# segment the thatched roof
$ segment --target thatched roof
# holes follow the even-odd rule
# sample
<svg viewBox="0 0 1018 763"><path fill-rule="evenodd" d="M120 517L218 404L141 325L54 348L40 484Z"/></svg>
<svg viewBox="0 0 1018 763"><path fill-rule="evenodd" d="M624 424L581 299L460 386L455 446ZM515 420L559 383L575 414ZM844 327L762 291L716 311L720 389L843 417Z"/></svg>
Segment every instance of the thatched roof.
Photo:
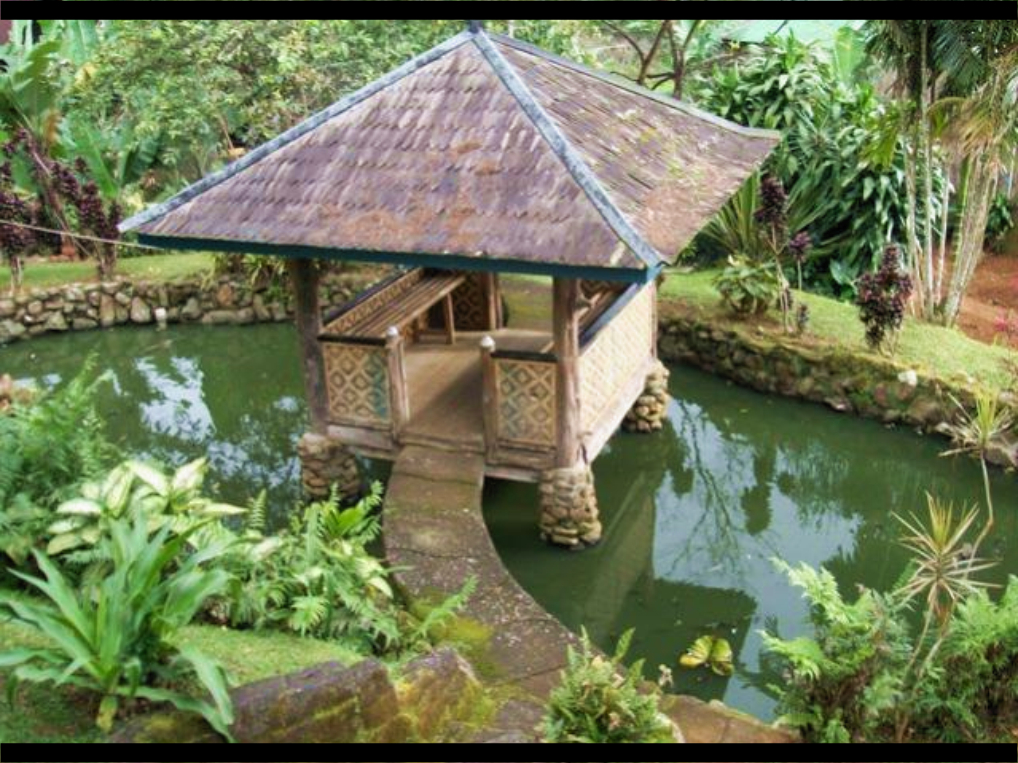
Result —
<svg viewBox="0 0 1018 763"><path fill-rule="evenodd" d="M745 128L502 36L480 30L461 33L356 92L163 203L123 222L121 230L138 230L145 242L159 245L368 260L441 267L515 270L643 281L681 250L773 148L779 136L772 132Z"/></svg>

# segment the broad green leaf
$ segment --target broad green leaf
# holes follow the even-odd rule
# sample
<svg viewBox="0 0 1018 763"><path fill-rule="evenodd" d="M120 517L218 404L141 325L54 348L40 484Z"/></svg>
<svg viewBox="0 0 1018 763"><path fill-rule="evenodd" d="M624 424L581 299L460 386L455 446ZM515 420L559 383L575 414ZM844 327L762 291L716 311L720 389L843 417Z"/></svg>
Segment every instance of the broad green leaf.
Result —
<svg viewBox="0 0 1018 763"><path fill-rule="evenodd" d="M172 492L176 494L185 494L196 490L203 482L207 466L207 458L199 458L185 465L176 471L172 479L171 486Z"/></svg>
<svg viewBox="0 0 1018 763"><path fill-rule="evenodd" d="M713 645L713 638L709 636L701 636L695 641L679 659L679 664L684 667L693 668L703 665L710 659L711 650Z"/></svg>
<svg viewBox="0 0 1018 763"><path fill-rule="evenodd" d="M129 461L126 465L140 480L152 488L155 492L161 496L166 496L169 491L169 480L160 470L142 462L134 461Z"/></svg>
<svg viewBox="0 0 1018 763"><path fill-rule="evenodd" d="M64 514L86 515L99 516L102 512L102 506L95 501L84 498L75 498L61 504L56 510L57 513Z"/></svg>

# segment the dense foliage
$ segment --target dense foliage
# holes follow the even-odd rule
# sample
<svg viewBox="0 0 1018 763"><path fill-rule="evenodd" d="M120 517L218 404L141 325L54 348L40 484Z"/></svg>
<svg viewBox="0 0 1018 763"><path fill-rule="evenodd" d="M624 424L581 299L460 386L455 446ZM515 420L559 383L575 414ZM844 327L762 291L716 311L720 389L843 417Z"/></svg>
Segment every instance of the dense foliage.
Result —
<svg viewBox="0 0 1018 763"><path fill-rule="evenodd" d="M48 393L38 393L34 399L16 399L4 410L0 410L0 550L13 562L19 565L25 562L31 548L43 538L56 506L72 497L81 482L100 475L115 453L106 437L104 423L96 413L94 399L97 388L108 380L105 375L96 376L91 360L74 379Z"/></svg>
<svg viewBox="0 0 1018 763"><path fill-rule="evenodd" d="M581 635L580 650L569 647L567 665L563 671L561 684L551 693L544 723L545 741L562 743L675 742L671 723L658 710L658 695L651 693L642 693L639 687L642 677L642 659L627 668L622 664L633 634L632 629L623 634L613 656L605 657L595 652L585 631Z"/></svg>
<svg viewBox="0 0 1018 763"><path fill-rule="evenodd" d="M223 600L219 615L235 626L284 628L305 635L343 639L363 651L382 651L400 642L400 620L384 566L366 551L365 546L379 534L380 526L376 509L380 502L380 486L376 484L371 493L354 506L343 510L335 497L308 505L292 519L288 530L267 537L263 533L264 514L259 503L242 536L243 541L228 558L227 565L238 580L229 597Z"/></svg>
<svg viewBox="0 0 1018 763"><path fill-rule="evenodd" d="M859 741L933 741L960 742L985 741L1010 742L1018 690L1018 578L1012 577L999 601L994 602L984 590L973 593L957 606L940 646L931 656L913 690L911 675L917 671L917 662L912 662L919 638L910 626L907 606L900 592L884 595L865 589L853 603L844 600L831 573L803 566L785 569L792 583L802 589L809 602L813 636L786 640L764 633L765 644L783 667L784 686L771 688L779 695L783 721L800 729L808 741L838 742Z"/></svg>
<svg viewBox="0 0 1018 763"><path fill-rule="evenodd" d="M173 643L178 630L189 623L208 597L225 589L230 575L210 565L226 550L222 545L213 545L196 554L183 555L184 545L197 526L173 536L168 525L152 536L143 515L130 522L114 523L106 540L112 568L94 587L75 587L53 561L38 551L32 552L44 578L14 573L43 597L41 601L0 593L0 611L51 640L52 647L14 649L0 654L0 667L14 667L9 688L12 693L19 681L67 684L95 691L102 696L96 724L109 731L122 699L144 698L202 714L218 732L226 734L233 715L222 668L194 649L178 649ZM213 700L197 699L180 690L181 682L194 677Z"/></svg>
<svg viewBox="0 0 1018 763"><path fill-rule="evenodd" d="M102 542L109 537L112 528L126 521L145 520L151 532L168 525L174 534L188 534L191 546L200 547L228 535L219 523L208 521L245 513L243 508L217 502L203 494L203 484L207 469L207 459L201 458L182 466L170 475L151 465L136 461L128 461L114 468L99 481L86 482L77 490L78 494L55 509L56 521L45 530L51 536L46 547L47 554L61 557L61 563L75 567L84 565L83 580L88 581L108 568L108 545ZM192 534L191 530L197 527L205 528L200 533Z"/></svg>
<svg viewBox="0 0 1018 763"><path fill-rule="evenodd" d="M878 145L884 135L874 130L886 111L870 86L858 83L849 72L842 72L818 50L791 37L772 38L728 67L720 68L698 90L698 101L709 110L743 124L780 130L785 137L766 165L787 189L789 230L808 230L814 246L801 265L805 283L812 289L837 295L852 294L858 275L876 266L886 242L897 235L904 219L904 152L894 136L889 148ZM884 157L877 162L878 148Z"/></svg>

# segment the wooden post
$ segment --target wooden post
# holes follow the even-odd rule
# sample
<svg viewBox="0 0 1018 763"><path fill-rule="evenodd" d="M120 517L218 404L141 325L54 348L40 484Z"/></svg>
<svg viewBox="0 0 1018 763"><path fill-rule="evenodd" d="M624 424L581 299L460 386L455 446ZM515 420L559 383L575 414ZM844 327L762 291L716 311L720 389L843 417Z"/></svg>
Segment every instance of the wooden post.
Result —
<svg viewBox="0 0 1018 763"><path fill-rule="evenodd" d="M497 450L497 427L498 409L497 384L495 362L492 356L495 348L495 343L491 336L486 336L480 341L482 372L482 409L487 460L494 460Z"/></svg>
<svg viewBox="0 0 1018 763"><path fill-rule="evenodd" d="M580 411L578 357L578 320L577 307L579 280L555 277L554 282L553 319L554 349L557 360L557 435L556 462L559 467L575 466L579 458L579 417Z"/></svg>
<svg viewBox="0 0 1018 763"><path fill-rule="evenodd" d="M658 313L657 294L657 280L647 286L650 290L651 310L651 319L652 323L651 332L651 344L650 353L652 358L657 358Z"/></svg>
<svg viewBox="0 0 1018 763"><path fill-rule="evenodd" d="M409 418L409 403L403 351L403 339L397 327L391 325L386 332L387 359L390 390L390 401L392 424L392 434L394 442L398 442L401 433Z"/></svg>
<svg viewBox="0 0 1018 763"><path fill-rule="evenodd" d="M444 316L447 334L447 343L452 345L455 341L454 313L452 295L448 294L443 300L444 308Z"/></svg>
<svg viewBox="0 0 1018 763"><path fill-rule="evenodd" d="M319 434L325 434L327 430L328 400L323 356L318 338L321 328L321 320L318 296L318 271L313 260L292 258L287 261L288 269L295 299L295 322L300 338L307 400L312 431Z"/></svg>
<svg viewBox="0 0 1018 763"><path fill-rule="evenodd" d="M488 330L495 330L501 328L503 324L501 297L500 293L498 275L494 273L486 272L482 274L482 281L484 294L486 305L486 318Z"/></svg>

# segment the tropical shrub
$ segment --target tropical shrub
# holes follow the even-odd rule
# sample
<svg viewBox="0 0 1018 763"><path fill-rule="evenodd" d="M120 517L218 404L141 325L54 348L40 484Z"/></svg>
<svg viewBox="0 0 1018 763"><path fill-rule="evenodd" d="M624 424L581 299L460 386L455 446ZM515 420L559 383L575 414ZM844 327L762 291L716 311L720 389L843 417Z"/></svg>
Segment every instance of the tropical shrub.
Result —
<svg viewBox="0 0 1018 763"><path fill-rule="evenodd" d="M41 143L26 129L20 127L3 146L4 160L0 167L0 191L9 207L12 199L26 195L26 189L31 189L35 196L30 205L30 223L61 230L65 233L83 233L87 238L73 238L74 245L78 251L96 261L100 279L107 280L113 277L117 253L116 242L120 237L118 227L122 210L116 199L107 203L102 197L99 186L91 177L88 163L80 157L71 162L49 157ZM13 251L11 234L5 234L4 246L9 260L22 253ZM22 239L26 245L35 240L23 229ZM23 221L27 209L17 208L17 221Z"/></svg>
<svg viewBox="0 0 1018 763"><path fill-rule="evenodd" d="M801 587L810 603L813 636L785 640L763 633L765 647L782 667L783 685L769 687L778 697L782 721L799 729L807 741L836 742L861 741L937 741L960 742L985 741L1011 742L1018 699L1018 579L1012 576L999 602L992 601L984 589L968 594L953 611L945 628L912 635L906 602L899 591L884 596L865 588L854 603L845 602L831 573L802 565L795 569L782 565L794 585Z"/></svg>
<svg viewBox="0 0 1018 763"><path fill-rule="evenodd" d="M187 534L191 545L199 547L229 534L220 523L207 521L245 513L245 509L215 501L205 496L202 489L208 466L206 458L200 458L181 467L169 476L156 467L136 461L127 461L111 470L102 480L84 483L75 497L59 505L54 513L60 518L46 529L51 537L45 551L51 556L61 555L60 562L73 565L87 565L83 579L87 581L100 572L108 561L108 546L100 542L119 521L143 518L153 531L167 524L174 534ZM203 527L197 535L189 531L196 526Z"/></svg>
<svg viewBox="0 0 1018 763"><path fill-rule="evenodd" d="M951 628L926 679L919 685L911 721L913 733L917 738L948 742L995 741L1013 742L1013 731L1018 711L1018 578L1011 576L999 602L992 601L984 589L959 603L952 620Z"/></svg>
<svg viewBox="0 0 1018 763"><path fill-rule="evenodd" d="M570 646L560 685L552 691L543 724L545 741L552 742L613 743L618 742L675 742L672 724L658 709L658 695L641 693L638 687L642 679L642 659L626 669L622 664L633 634L632 629L623 634L613 656L607 658L596 653L585 630L581 633L581 648L577 650Z"/></svg>
<svg viewBox="0 0 1018 763"><path fill-rule="evenodd" d="M779 178L788 192L788 230L808 230L814 246L802 264L803 281L812 289L843 297L853 294L858 275L878 265L884 243L901 231L907 212L904 200L905 156L900 136L875 129L876 125L887 120L886 109L869 85L857 84L852 78L836 76L830 64L813 48L790 37L770 39L701 83L697 99L704 108L741 124L780 130L785 138L765 164L765 170ZM944 180L940 171L933 180L938 195ZM939 209L939 194L932 207ZM739 204L734 198L727 207Z"/></svg>
<svg viewBox="0 0 1018 763"><path fill-rule="evenodd" d="M879 270L875 273L866 273L859 279L856 303L860 311L860 319L865 327L865 336L868 346L875 351L889 350L894 351L899 333L904 321L905 309L912 291L911 277L903 270L899 250L895 245L888 245Z"/></svg>
<svg viewBox="0 0 1018 763"><path fill-rule="evenodd" d="M380 486L376 484L368 495L352 508L340 508L335 492L329 499L309 504L299 515L292 518L289 529L268 537L261 532L264 521L263 502L255 507L239 544L224 562L237 578L231 592L214 609L215 615L230 622L234 626L275 627L317 637L343 639L362 652L381 651L401 643L400 621L384 566L366 550L365 545L376 538L380 530L379 516L373 511L381 501Z"/></svg>
<svg viewBox="0 0 1018 763"><path fill-rule="evenodd" d="M63 501L69 499L83 481L99 475L115 455L115 450L105 437L103 422L95 411L95 396L100 386L108 381L108 375L94 375L94 361L90 358L75 377L59 388L35 395L30 401L12 397L0 413L0 550L16 565L26 561L30 549L44 537L46 527L52 520L52 510Z"/></svg>
<svg viewBox="0 0 1018 763"><path fill-rule="evenodd" d="M757 262L741 256L729 256L728 265L717 274L713 282L723 301L732 311L740 315L758 315L763 313L778 300L781 288L776 266L773 262Z"/></svg>
<svg viewBox="0 0 1018 763"><path fill-rule="evenodd" d="M77 686L101 694L96 725L108 732L122 701L137 697L157 702L168 702L181 709L201 714L215 729L226 736L233 716L223 668L194 649L174 646L177 632L192 620L207 598L226 589L229 576L223 569L208 568L225 552L225 544L213 545L189 556L183 553L188 539L200 526L175 535L167 525L151 536L144 516L111 524L107 540L112 569L91 591L75 587L50 557L34 549L33 554L43 577L14 573L43 597L40 601L0 593L0 611L51 640L53 646L15 649L0 653L0 666L15 668L7 681L11 693L21 681ZM194 680L210 697L199 699L181 690L182 682Z"/></svg>

